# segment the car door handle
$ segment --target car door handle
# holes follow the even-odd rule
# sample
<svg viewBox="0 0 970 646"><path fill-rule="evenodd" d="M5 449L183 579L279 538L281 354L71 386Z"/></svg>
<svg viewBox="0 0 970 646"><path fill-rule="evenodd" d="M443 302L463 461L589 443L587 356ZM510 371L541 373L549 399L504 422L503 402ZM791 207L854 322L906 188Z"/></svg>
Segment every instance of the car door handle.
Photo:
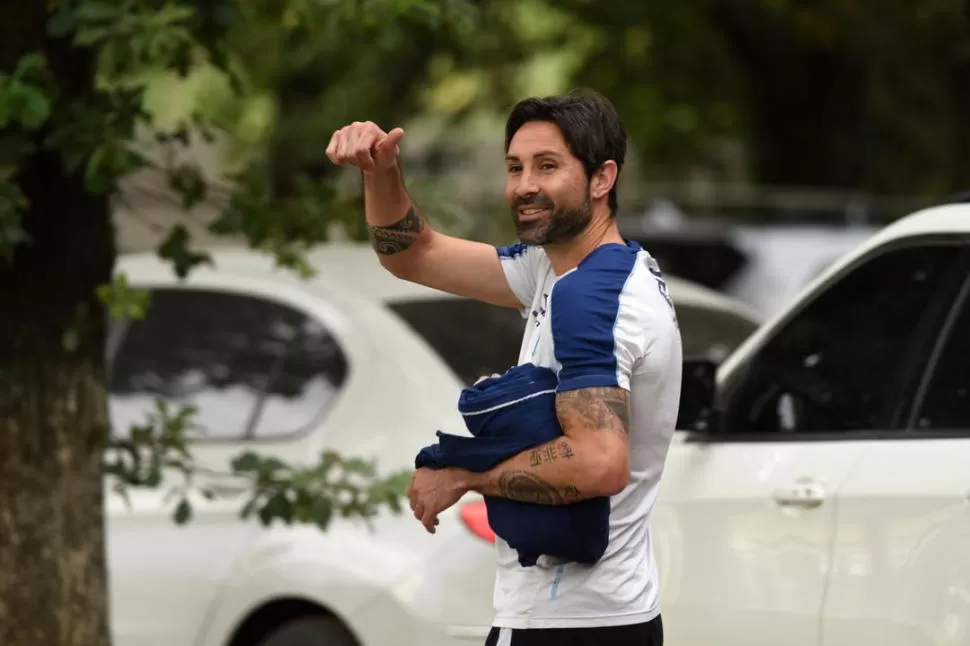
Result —
<svg viewBox="0 0 970 646"><path fill-rule="evenodd" d="M789 487L781 488L775 491L774 498L778 506L806 509L813 509L822 505L826 497L825 488L820 484L810 480L799 480Z"/></svg>

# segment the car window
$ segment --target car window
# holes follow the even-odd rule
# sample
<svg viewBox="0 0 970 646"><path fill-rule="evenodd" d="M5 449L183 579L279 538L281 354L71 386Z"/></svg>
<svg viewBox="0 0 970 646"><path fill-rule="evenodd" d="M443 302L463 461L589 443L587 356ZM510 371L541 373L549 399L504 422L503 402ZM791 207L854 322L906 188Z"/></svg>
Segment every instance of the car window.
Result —
<svg viewBox="0 0 970 646"><path fill-rule="evenodd" d="M503 372L517 363L525 322L518 311L461 298L439 298L389 303L390 309L396 313L436 351L465 384L470 384L483 375ZM691 358L705 357L719 361L732 351L756 329L756 324L743 317L728 312L689 305L677 304L677 312L684 348L684 356Z"/></svg>
<svg viewBox="0 0 970 646"><path fill-rule="evenodd" d="M740 385L728 387L728 428L731 433L758 432L814 432L879 429L884 425L896 401L898 381L917 333L930 305L961 252L959 247L928 244L890 250L867 260L844 275L789 320L740 372Z"/></svg>
<svg viewBox="0 0 970 646"><path fill-rule="evenodd" d="M949 328L950 332L942 347L915 421L916 428L927 430L970 430L970 297L965 296L961 308Z"/></svg>
<svg viewBox="0 0 970 646"><path fill-rule="evenodd" d="M144 423L159 397L174 405L193 405L199 408L195 421L205 429L203 437L219 439L280 436L303 430L326 410L347 376L347 358L329 332L317 321L289 307L255 297L209 290L153 289L151 306L145 319L117 322L109 341L110 381L109 406L113 432L125 434L131 425Z"/></svg>
<svg viewBox="0 0 970 646"><path fill-rule="evenodd" d="M404 320L410 328L423 338L465 384L472 385L480 376L504 372L517 363L524 330L525 322L519 311L461 298L438 298L389 303L389 308Z"/></svg>
<svg viewBox="0 0 970 646"><path fill-rule="evenodd" d="M675 303L678 321L682 339L684 359L706 358L719 363L757 329L758 323L728 311Z"/></svg>

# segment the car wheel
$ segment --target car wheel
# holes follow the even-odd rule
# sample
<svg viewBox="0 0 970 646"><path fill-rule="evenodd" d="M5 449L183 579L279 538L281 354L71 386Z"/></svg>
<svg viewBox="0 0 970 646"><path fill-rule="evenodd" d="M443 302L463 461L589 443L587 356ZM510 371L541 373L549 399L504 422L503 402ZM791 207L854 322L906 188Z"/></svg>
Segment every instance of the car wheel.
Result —
<svg viewBox="0 0 970 646"><path fill-rule="evenodd" d="M258 646L358 646L355 638L337 619L330 617L320 617L306 617L289 621L270 633L260 642Z"/></svg>

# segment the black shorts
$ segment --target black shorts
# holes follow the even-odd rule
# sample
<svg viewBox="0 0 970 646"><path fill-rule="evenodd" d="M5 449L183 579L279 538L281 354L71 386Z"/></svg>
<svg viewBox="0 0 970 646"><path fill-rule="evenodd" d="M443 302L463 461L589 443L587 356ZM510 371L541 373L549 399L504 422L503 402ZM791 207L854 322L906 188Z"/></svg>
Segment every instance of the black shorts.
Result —
<svg viewBox="0 0 970 646"><path fill-rule="evenodd" d="M663 646L663 631L661 617L657 617L646 623L608 627L532 629L521 630L492 628L485 642L485 646Z"/></svg>

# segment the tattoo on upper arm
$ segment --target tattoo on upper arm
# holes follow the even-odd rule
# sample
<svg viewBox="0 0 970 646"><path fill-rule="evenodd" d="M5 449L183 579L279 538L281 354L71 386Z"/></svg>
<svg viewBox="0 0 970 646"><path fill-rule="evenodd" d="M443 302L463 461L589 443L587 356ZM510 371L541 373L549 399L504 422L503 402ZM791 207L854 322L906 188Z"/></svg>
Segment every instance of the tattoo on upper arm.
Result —
<svg viewBox="0 0 970 646"><path fill-rule="evenodd" d="M526 471L513 470L504 472L499 476L498 485L501 496L508 499L525 502L548 505L562 505L577 501L581 494L575 486L567 486L561 491L547 481Z"/></svg>
<svg viewBox="0 0 970 646"><path fill-rule="evenodd" d="M395 223L385 226L370 226L369 228L372 238L372 244L379 255L392 255L410 248L418 238L424 226L423 219L412 205L404 217Z"/></svg>
<svg viewBox="0 0 970 646"><path fill-rule="evenodd" d="M557 396L556 407L560 422L565 426L580 427L614 432L626 436L629 430L629 394L626 390L615 387L590 387L562 393Z"/></svg>

